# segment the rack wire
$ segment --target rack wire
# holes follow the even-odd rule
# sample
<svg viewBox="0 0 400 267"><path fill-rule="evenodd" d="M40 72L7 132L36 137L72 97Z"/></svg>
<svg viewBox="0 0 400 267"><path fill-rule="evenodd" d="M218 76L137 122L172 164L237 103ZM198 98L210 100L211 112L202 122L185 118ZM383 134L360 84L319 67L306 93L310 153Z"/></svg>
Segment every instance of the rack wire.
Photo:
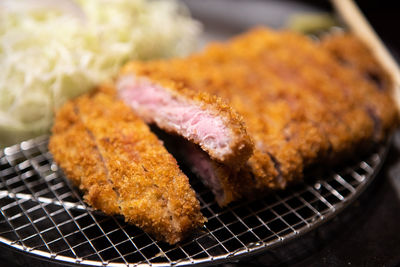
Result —
<svg viewBox="0 0 400 267"><path fill-rule="evenodd" d="M244 201L230 205L226 208L220 208L214 199L212 193L197 180L190 178L201 204L201 210L208 221L201 231L177 245L172 246L158 241L134 226L126 224L121 217L106 216L100 212L93 210L85 204L79 191L71 185L53 161L47 147L48 137L39 137L5 149L0 152L0 242L15 249L59 263L98 266L177 265L206 264L232 260L280 245L313 229L334 216L357 197L374 178L382 164L390 144L379 146L365 157L344 167L331 170L327 173L313 174L303 182L286 190L272 193L256 201Z"/></svg>

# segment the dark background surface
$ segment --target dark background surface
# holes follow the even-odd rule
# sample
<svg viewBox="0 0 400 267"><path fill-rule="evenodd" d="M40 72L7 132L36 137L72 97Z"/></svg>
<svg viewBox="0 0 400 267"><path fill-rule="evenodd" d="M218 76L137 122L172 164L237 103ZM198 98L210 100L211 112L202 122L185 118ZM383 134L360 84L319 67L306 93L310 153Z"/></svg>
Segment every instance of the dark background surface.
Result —
<svg viewBox="0 0 400 267"><path fill-rule="evenodd" d="M356 2L368 20L385 43L395 56L399 59L400 57L400 1L396 0L356 0ZM304 0L300 1L318 6L324 9L330 9L329 1L319 0Z"/></svg>
<svg viewBox="0 0 400 267"><path fill-rule="evenodd" d="M400 266L400 130L395 135L393 144L388 155L387 160L381 172L367 191L363 193L359 199L333 220L312 232L283 247L272 250L266 253L229 264L223 266L331 266ZM357 1L371 23L397 59L400 58L400 10L398 1L363 0ZM0 248L0 266L49 266L50 264L27 257L4 248ZM317 1L305 0L301 3L313 4L323 9L330 9L328 1Z"/></svg>

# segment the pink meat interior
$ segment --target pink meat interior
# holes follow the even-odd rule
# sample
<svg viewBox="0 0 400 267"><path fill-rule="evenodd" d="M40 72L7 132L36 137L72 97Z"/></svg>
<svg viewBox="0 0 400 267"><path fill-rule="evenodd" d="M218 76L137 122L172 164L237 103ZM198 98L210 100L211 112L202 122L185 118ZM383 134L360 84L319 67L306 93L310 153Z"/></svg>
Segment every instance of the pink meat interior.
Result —
<svg viewBox="0 0 400 267"><path fill-rule="evenodd" d="M187 164L190 165L192 170L213 193L218 202L224 202L223 199L225 198L224 191L220 182L216 174L216 171L213 166L212 161L208 155L203 151L199 148L193 144L186 142L181 142L181 150Z"/></svg>
<svg viewBox="0 0 400 267"><path fill-rule="evenodd" d="M223 158L223 155L230 152L229 146L231 139L230 131L225 125L221 117L213 114L209 111L201 108L200 105L181 96L175 96L166 89L144 78L137 77L133 75L127 75L120 78L117 83L117 87L120 97L129 105L133 108L137 114L147 122L151 123L155 123L162 129L174 132L198 144L207 150L212 150L217 157Z"/></svg>

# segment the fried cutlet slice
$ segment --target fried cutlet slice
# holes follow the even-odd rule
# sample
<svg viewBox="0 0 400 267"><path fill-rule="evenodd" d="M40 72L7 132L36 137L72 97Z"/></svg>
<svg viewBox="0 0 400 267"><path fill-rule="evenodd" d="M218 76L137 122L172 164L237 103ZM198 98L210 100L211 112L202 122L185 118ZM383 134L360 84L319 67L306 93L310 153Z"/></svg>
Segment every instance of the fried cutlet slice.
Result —
<svg viewBox="0 0 400 267"><path fill-rule="evenodd" d="M254 195L254 192L284 188L289 184L301 179L305 169L314 164L337 161L351 154L356 148L381 140L397 123L397 112L389 93L365 78L358 68L351 66L344 66L328 51L305 36L289 32L279 32L262 28L258 28L233 39L226 43L217 43L209 45L203 52L184 59L129 63L123 69L117 80L117 87L120 97L129 103L139 94L149 89L148 83L158 87L160 91L171 91L178 97L206 93L212 96L216 96L242 117L248 133L254 142L254 152L239 172L216 160L211 156L208 165L202 160L187 156L186 159L202 177L204 183L211 187L220 205L224 205L244 195ZM162 122L156 121L162 111L156 104L150 113L146 101L134 101L134 110L141 110L141 116L163 128ZM186 106L180 103L177 108L183 108L184 115ZM217 174L213 177L206 174L211 172ZM178 121L179 127L187 127ZM135 82L144 79L147 83ZM125 95L127 91L132 92L130 96ZM225 111L221 108L220 115Z"/></svg>
<svg viewBox="0 0 400 267"><path fill-rule="evenodd" d="M175 160L166 150L161 143L144 122L135 115L130 108L120 101L116 101L104 93L98 93L91 95L85 95L67 103L58 111L49 144L49 148L55 160L64 171L68 178L72 180L85 193L84 198L88 204L110 215L117 214L123 215L126 221L135 225L159 239L173 244L181 240L195 229L201 227L205 220L200 211L200 206L186 176L181 172Z"/></svg>
<svg viewBox="0 0 400 267"><path fill-rule="evenodd" d="M134 109L137 114L148 123L154 123L166 131L178 134L197 144L215 160L238 170L251 155L253 151L253 144L251 139L248 135L245 128L242 117L220 98L214 95L199 91L187 90L186 85L178 79L155 79L155 77L148 78L146 75L133 75L135 66L131 64L126 71L126 75L121 76L118 82L119 93L121 98ZM139 67L145 63L138 63Z"/></svg>

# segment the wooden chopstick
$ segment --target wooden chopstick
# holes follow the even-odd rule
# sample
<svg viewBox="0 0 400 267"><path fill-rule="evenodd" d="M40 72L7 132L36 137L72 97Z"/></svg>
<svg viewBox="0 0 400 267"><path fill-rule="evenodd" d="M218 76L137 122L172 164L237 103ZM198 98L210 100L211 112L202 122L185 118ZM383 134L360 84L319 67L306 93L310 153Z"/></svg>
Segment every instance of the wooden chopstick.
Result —
<svg viewBox="0 0 400 267"><path fill-rule="evenodd" d="M374 54L377 60L392 78L394 86L393 91L393 97L400 113L400 70L399 66L383 43L364 16L353 0L330 0L338 13L353 33L359 37L371 50Z"/></svg>

